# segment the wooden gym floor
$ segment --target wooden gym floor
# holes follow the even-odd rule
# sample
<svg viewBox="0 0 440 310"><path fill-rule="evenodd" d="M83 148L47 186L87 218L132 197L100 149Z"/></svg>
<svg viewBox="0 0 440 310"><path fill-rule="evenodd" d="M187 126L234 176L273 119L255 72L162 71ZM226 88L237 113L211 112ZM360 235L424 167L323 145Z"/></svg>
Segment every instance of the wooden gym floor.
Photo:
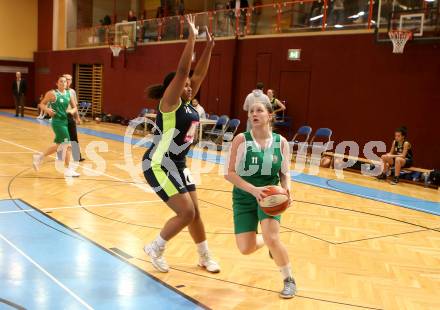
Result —
<svg viewBox="0 0 440 310"><path fill-rule="evenodd" d="M46 148L53 139L52 131L45 123L11 117L10 111L1 111L0 116L0 200L25 202L29 209L0 209L0 236L7 244L0 245L0 269L14 269L14 262L1 258L15 249L13 236L26 234L17 225L1 226L2 222L12 221L15 212L36 213L32 208L42 211L44 218L64 226L99 245L99 250L116 256L125 262L122 266L130 264L138 267L168 285L164 289L188 296L191 305L219 309L440 309L440 299L437 294L440 290L440 216L440 191L407 184L393 185L353 173L345 173L345 179L338 182L332 170L321 169L318 176L330 185L347 184L378 192L386 200L370 199L344 189L339 191L299 181L292 183L294 205L283 215L281 236L288 249L298 287L298 294L293 300L280 300L277 294L282 285L281 276L265 248L250 256L242 256L235 246L231 207L231 187L218 172L222 169L215 163L213 171L202 173L198 187L199 203L207 231L209 246L223 268L220 274L209 274L196 266L197 254L188 232L184 231L169 243L165 255L172 269L167 275L155 271L143 251L144 244L156 236L164 221L173 214L153 193L142 190L145 186L139 166L134 176L127 172L124 151L130 150L132 161L139 165L145 149L117 141L117 137L124 135L125 127L119 125L87 123L80 128L93 130L89 134L79 133L83 154L92 141L103 143L100 150L95 146L95 161L90 157L79 165L80 178L67 180L54 168L54 158L47 159L39 172L34 172L31 165L32 152ZM47 238L43 238L31 246L24 235L20 253L32 258L31 251L44 251ZM11 300L2 295L3 288L11 284L7 275L0 272L0 298L18 304L33 303L29 297L24 300ZM68 262L60 259L44 266L45 257L32 260L42 266L49 272L58 265L63 270L69 269ZM411 204L413 198L423 205L432 206L433 214L399 206ZM69 291L92 308L99 308L81 294L81 285L76 293L71 286ZM123 297L128 299L139 282L129 283L121 277L123 287L135 286ZM92 175L93 170L105 163L105 174ZM35 291L35 298L39 298L38 287L28 283L27 287ZM198 159L190 159L189 164L207 165ZM95 136L96 132L104 133L105 138ZM23 277L22 282L33 281ZM64 283L61 275L58 281Z"/></svg>

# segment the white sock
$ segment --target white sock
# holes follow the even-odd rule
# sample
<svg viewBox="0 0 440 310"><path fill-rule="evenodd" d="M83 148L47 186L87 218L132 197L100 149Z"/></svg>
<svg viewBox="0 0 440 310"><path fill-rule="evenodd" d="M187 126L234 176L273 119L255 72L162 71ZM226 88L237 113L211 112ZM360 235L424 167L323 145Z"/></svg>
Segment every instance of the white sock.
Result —
<svg viewBox="0 0 440 310"><path fill-rule="evenodd" d="M282 275L283 279L283 280L289 277L292 277L291 265L290 263L284 266L280 267L280 271Z"/></svg>
<svg viewBox="0 0 440 310"><path fill-rule="evenodd" d="M209 251L208 246L207 240L201 242L197 244L196 243L199 254L207 253Z"/></svg>
<svg viewBox="0 0 440 310"><path fill-rule="evenodd" d="M163 239L160 235L160 233L154 241L160 248L165 247L165 246L167 242L167 241Z"/></svg>

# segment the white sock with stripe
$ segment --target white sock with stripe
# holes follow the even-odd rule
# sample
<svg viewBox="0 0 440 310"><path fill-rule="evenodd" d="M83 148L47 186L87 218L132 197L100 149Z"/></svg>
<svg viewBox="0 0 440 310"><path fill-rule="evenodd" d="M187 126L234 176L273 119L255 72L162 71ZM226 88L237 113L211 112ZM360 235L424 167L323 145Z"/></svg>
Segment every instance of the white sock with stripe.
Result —
<svg viewBox="0 0 440 310"><path fill-rule="evenodd" d="M280 267L280 271L282 275L283 279L283 280L289 277L292 277L291 265L290 263L284 266Z"/></svg>

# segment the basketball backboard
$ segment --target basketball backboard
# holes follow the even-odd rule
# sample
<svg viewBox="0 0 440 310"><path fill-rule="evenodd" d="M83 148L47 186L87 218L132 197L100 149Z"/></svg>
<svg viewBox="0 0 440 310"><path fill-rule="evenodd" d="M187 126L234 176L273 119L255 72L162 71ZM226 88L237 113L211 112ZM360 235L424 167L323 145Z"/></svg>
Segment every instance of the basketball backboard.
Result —
<svg viewBox="0 0 440 310"><path fill-rule="evenodd" d="M135 22L122 22L120 23L116 23L115 26L115 40L114 44L119 45L125 48L130 50L135 48L137 35L136 36L137 23Z"/></svg>
<svg viewBox="0 0 440 310"><path fill-rule="evenodd" d="M392 30L411 31L413 41L430 42L440 42L440 15L439 0L430 1L424 0L379 0L379 4L377 16L375 21L376 27L376 40L379 42L390 42L388 32Z"/></svg>

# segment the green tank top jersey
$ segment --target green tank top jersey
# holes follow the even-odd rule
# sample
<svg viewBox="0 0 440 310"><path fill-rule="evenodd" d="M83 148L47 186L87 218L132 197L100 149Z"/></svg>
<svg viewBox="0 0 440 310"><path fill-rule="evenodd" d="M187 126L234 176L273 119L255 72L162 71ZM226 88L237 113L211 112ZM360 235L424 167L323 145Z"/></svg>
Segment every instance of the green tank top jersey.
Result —
<svg viewBox="0 0 440 310"><path fill-rule="evenodd" d="M51 107L55 114L52 119L52 121L59 122L67 122L67 115L66 111L70 102L70 95L69 91L66 90L64 94L59 91L60 90L56 90L54 91L56 98L55 102L51 102Z"/></svg>
<svg viewBox="0 0 440 310"><path fill-rule="evenodd" d="M255 186L259 187L271 185L278 185L280 181L279 174L282 166L281 135L272 132L272 142L269 148L263 149L255 142L250 132L245 132L245 153L237 166L236 173L246 181ZM253 200L249 201L249 197L255 199L251 194L236 187L233 188L233 199L235 203L246 203L253 202Z"/></svg>

